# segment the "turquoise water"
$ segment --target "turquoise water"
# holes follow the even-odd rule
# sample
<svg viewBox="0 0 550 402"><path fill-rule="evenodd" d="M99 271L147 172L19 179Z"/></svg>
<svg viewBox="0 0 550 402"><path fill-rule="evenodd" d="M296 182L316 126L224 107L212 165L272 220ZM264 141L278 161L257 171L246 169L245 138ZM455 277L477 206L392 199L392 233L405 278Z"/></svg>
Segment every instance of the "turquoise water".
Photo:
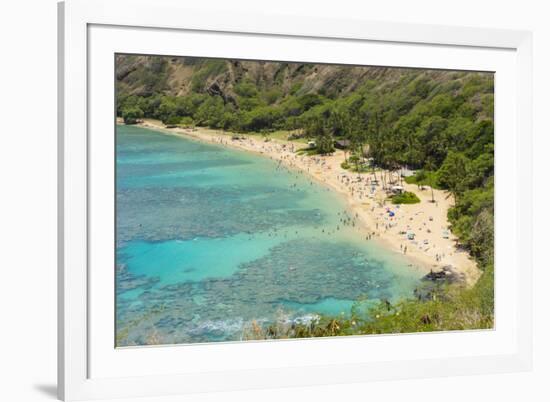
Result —
<svg viewBox="0 0 550 402"><path fill-rule="evenodd" d="M411 295L421 275L409 267L410 263L399 255L388 251L373 241L366 241L352 225L343 224L350 216L339 196L301 174L281 167L268 158L130 126L117 126L116 165L117 220L116 225L116 291L117 341L118 346L158 343L183 343L240 340L245 326L254 321L261 324L273 322L283 316L288 320L312 319L319 314L347 315L356 299L366 296L371 300L394 300Z"/></svg>

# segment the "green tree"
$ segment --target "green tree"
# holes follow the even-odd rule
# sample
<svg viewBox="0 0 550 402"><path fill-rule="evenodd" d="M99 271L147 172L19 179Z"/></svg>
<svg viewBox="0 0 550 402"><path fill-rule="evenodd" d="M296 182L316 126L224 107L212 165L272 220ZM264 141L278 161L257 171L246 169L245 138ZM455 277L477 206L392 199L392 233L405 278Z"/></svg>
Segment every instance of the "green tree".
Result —
<svg viewBox="0 0 550 402"><path fill-rule="evenodd" d="M131 106L123 108L122 113L122 117L124 121L125 124L134 124L138 123L140 119L144 117L144 113L143 112L139 107L135 106Z"/></svg>
<svg viewBox="0 0 550 402"><path fill-rule="evenodd" d="M360 162L360 157L357 155L355 154L350 156L349 161L355 165L355 169L359 174L360 170L360 166L359 164Z"/></svg>
<svg viewBox="0 0 550 402"><path fill-rule="evenodd" d="M425 176L431 189L431 202L433 203L435 202L434 193L435 180L435 176L434 174L430 174ZM432 158L428 158L425 164L425 169L431 172L435 170L435 164Z"/></svg>
<svg viewBox="0 0 550 402"><path fill-rule="evenodd" d="M165 124L171 119L177 116L177 109L176 105L175 98L171 97L164 97L159 105L157 113L157 117Z"/></svg>
<svg viewBox="0 0 550 402"><path fill-rule="evenodd" d="M258 131L270 129L281 119L281 114L280 109L266 106L268 107L263 107L254 109L245 113L243 119L241 127L245 130L250 131Z"/></svg>
<svg viewBox="0 0 550 402"><path fill-rule="evenodd" d="M310 138L315 138L316 142L316 148L318 153L323 154L328 154L334 152L334 143L333 138L330 132L327 128L324 121L320 119L311 119L308 123L306 127L306 135Z"/></svg>
<svg viewBox="0 0 550 402"><path fill-rule="evenodd" d="M450 191L456 202L457 198L465 189L465 185L467 181L468 167L469 160L461 153L450 151L438 172L438 179L439 183Z"/></svg>
<svg viewBox="0 0 550 402"><path fill-rule="evenodd" d="M200 104L194 116L194 120L200 125L208 126L214 128L221 128L223 125L223 121L225 109L223 99L219 96L212 96L207 98L204 102Z"/></svg>

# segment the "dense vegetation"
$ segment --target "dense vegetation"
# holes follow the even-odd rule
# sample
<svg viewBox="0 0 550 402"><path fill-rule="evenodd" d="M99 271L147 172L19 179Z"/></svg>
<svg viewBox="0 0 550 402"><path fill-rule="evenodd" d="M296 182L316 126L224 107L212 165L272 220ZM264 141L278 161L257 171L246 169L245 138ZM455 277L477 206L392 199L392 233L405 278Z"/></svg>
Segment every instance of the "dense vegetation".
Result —
<svg viewBox="0 0 550 402"><path fill-rule="evenodd" d="M333 153L334 140L345 139L350 142L350 154L345 166L356 171L366 171L363 158L368 156L373 167L395 170L405 166L418 171L408 182L448 190L456 204L449 212L452 230L477 260L485 274L473 289L459 291L453 288L426 301L406 301L394 307L383 303L371 312L380 319L362 321L357 317L338 323L339 330L369 333L416 330L449 329L461 325L466 329L492 326L493 280L493 217L494 171L493 74L365 67L326 66L305 64L246 62L204 59L120 56L117 60L117 113L128 123L134 123L144 117L159 119L166 124L198 125L238 132L262 132L265 136L276 130L291 130L301 136L315 139L315 153Z"/></svg>

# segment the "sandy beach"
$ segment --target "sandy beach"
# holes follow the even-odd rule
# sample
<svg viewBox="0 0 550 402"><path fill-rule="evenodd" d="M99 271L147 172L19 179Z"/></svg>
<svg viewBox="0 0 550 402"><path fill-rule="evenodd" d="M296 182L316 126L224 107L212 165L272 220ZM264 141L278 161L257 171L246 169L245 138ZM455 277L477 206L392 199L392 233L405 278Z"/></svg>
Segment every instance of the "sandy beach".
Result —
<svg viewBox="0 0 550 402"><path fill-rule="evenodd" d="M166 128L160 121L145 119L140 126L157 130L170 134L191 137L201 141L214 143L263 155L281 163L290 168L297 169L345 196L350 211L357 219L361 226L361 236L378 240L397 253L405 254L415 265L426 271L439 271L444 267L451 267L451 271L461 277L467 286L473 285L482 273L467 252L458 248L456 238L448 229L450 225L447 218L447 212L453 202L452 197L445 191L433 189L435 202L431 203L432 191L427 185L422 190L416 185L408 184L399 180L398 174L385 172L387 180L403 186L406 191L414 192L421 200L419 204L394 205L388 200L386 192L382 188L381 178L384 172L376 171L378 184L373 184L373 173L353 173L340 167L345 158L344 152L339 150L329 156L312 156L295 154L297 149L304 148L305 144L274 139L266 142L262 137L254 135L239 135L239 139L232 139L232 133L198 127L193 129L177 128ZM415 233L415 240L407 239L407 233Z"/></svg>

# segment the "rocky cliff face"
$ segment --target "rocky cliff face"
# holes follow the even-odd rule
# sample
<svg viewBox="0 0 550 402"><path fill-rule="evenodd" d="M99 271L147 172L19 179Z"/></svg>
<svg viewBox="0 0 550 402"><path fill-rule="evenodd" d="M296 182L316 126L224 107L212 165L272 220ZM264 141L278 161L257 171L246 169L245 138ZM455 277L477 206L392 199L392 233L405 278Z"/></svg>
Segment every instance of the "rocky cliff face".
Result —
<svg viewBox="0 0 550 402"><path fill-rule="evenodd" d="M129 95L148 96L158 92L167 95L184 96L192 92L208 93L212 95L218 95L232 103L238 94L240 83L252 84L259 92L272 92L276 98L283 98L288 94L299 95L317 93L332 98L349 94L359 87L372 80L374 86L390 86L404 79L425 76L432 82L440 82L458 78L467 73L432 70L421 70L379 67L292 63L284 62L229 60L182 57L162 57L152 56L118 55L116 59L116 71L118 88L120 92Z"/></svg>

